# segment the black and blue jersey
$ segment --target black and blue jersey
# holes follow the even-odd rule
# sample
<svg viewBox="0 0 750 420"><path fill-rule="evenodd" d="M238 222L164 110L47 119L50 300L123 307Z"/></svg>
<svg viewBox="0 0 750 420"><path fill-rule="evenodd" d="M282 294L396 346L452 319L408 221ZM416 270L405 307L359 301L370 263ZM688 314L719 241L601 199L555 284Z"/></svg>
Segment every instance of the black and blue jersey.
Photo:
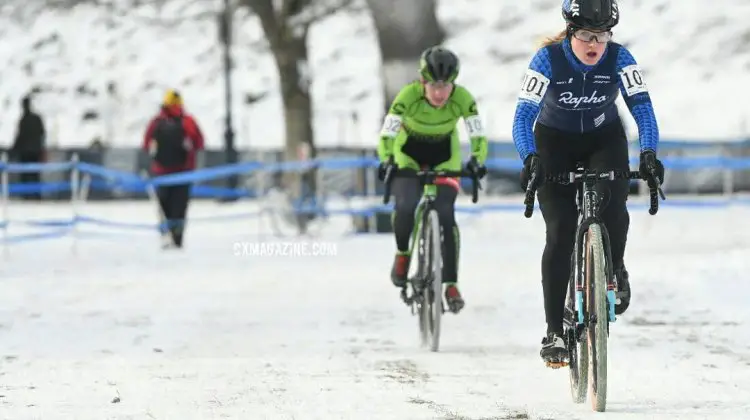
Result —
<svg viewBox="0 0 750 420"><path fill-rule="evenodd" d="M535 121L548 127L567 132L586 133L620 120L615 101L621 93L638 126L641 150L656 150L659 138L658 126L650 97L640 67L627 48L614 42L610 42L599 62L593 66L584 65L574 55L568 38L563 41L541 48L533 58L524 77L513 124L513 139L522 160L535 151L533 128Z"/></svg>

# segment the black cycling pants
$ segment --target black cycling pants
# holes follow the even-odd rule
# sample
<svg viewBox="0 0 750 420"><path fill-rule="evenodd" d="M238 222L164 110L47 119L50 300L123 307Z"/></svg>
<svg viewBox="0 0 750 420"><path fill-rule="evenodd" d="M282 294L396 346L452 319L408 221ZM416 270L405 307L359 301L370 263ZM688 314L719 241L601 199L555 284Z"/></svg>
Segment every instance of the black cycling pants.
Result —
<svg viewBox="0 0 750 420"><path fill-rule="evenodd" d="M538 200L546 226L546 243L542 259L542 280L547 327L549 332L562 333L565 300L571 269L571 257L573 252L578 218L575 185L547 184L538 188ZM535 130L535 141L543 172L550 174L574 171L578 162L593 170L629 170L628 143L622 124L619 120L595 131L583 134L562 132L537 123ZM629 215L626 205L629 189L628 179L598 183L598 192L603 200L600 207L602 218L610 237L613 270L622 266L629 223Z"/></svg>
<svg viewBox="0 0 750 420"><path fill-rule="evenodd" d="M458 189L452 185L439 184L437 187L438 193L434 203L434 208L437 212L442 229L444 246L443 263L443 282L457 282L458 262L460 239L458 228L455 219L455 203L458 193ZM394 198L394 212L393 225L398 251L405 252L409 250L410 240L415 224L416 210L423 193L423 185L418 178L405 178L399 177L392 181L391 191Z"/></svg>

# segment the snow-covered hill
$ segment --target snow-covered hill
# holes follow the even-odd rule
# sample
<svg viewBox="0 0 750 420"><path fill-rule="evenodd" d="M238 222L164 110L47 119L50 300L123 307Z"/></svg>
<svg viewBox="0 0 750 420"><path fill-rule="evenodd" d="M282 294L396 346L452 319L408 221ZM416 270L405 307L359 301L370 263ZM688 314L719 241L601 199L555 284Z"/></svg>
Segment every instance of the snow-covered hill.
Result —
<svg viewBox="0 0 750 420"><path fill-rule="evenodd" d="M99 135L110 145L131 146L138 144L147 119L156 111L165 88L178 87L207 134L209 147L221 146L223 126L223 84L221 76L221 49L217 39L216 18L207 13L209 1L171 0L161 9L144 6L123 11L82 5L71 10L18 13L16 9L0 7L0 60L7 64L0 71L0 145L12 142L21 97L34 86L41 91L34 103L46 118L51 132L51 145L87 145ZM750 93L750 3L746 0L723 0L710 4L697 0L630 0L621 2L623 21L616 31L617 41L627 44L644 69L661 125L662 137L690 140L735 139L750 136L750 107L743 104ZM476 92L492 138L510 141L511 126L520 79L541 38L561 30L560 0L439 0L438 18L450 35L446 44L456 50L463 59L461 82ZM340 13L314 26L310 35L316 139L320 145L372 145L379 126L383 100L378 49L372 21L366 13ZM283 137L282 110L273 60L265 49L258 19L244 12L237 14L234 82L237 141L239 147L279 147ZM265 95L263 100L246 106L245 97ZM115 86L115 95L106 95L110 82ZM351 122L352 112L358 113L358 125Z"/></svg>

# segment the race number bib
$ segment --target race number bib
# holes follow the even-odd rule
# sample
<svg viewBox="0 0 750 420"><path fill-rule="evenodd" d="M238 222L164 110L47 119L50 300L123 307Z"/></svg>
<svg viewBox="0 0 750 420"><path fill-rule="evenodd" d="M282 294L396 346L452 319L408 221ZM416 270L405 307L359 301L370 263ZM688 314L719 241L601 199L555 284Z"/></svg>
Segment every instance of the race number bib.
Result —
<svg viewBox="0 0 750 420"><path fill-rule="evenodd" d="M381 136L395 137L399 132L401 128L402 124L402 120L400 116L390 114L386 115L384 123L381 130Z"/></svg>
<svg viewBox="0 0 750 420"><path fill-rule="evenodd" d="M542 74L531 69L527 69L526 73L525 73L519 97L521 99L530 101L536 104L540 104L544 97L550 84L550 80Z"/></svg>
<svg viewBox="0 0 750 420"><path fill-rule="evenodd" d="M475 137L484 136L484 127L480 116L475 115L465 118L465 123L468 133L470 137Z"/></svg>
<svg viewBox="0 0 750 420"><path fill-rule="evenodd" d="M639 66L635 64L623 68L620 73L621 82L627 96L633 96L640 93L649 92L643 79L642 72Z"/></svg>

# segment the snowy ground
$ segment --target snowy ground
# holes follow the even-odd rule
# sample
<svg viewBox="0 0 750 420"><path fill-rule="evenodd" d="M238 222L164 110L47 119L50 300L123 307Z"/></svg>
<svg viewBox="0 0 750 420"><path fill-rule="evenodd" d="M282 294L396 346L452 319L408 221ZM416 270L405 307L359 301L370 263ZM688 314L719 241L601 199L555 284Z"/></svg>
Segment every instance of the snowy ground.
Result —
<svg viewBox="0 0 750 420"><path fill-rule="evenodd" d="M68 238L13 245L0 270L0 342L0 419L397 419L698 419L745 419L750 417L750 347L747 273L750 266L750 235L735 224L750 217L749 208L699 209L664 207L656 218L633 210L627 261L635 295L629 312L615 324L610 342L608 415L593 414L588 405L573 405L569 396L567 372L546 369L537 355L544 328L538 265L543 244L543 224L539 215L528 221L517 212L462 217L461 283L468 305L462 314L445 318L441 352L431 353L418 347L416 318L411 316L386 277L394 250L392 237L326 235L306 241L307 245L326 244L327 256L269 257L236 256L235 243L258 242L257 225L251 220L191 225L184 253L159 252L153 232L79 241L77 256L71 256ZM86 214L150 223L155 211L146 203L86 205ZM12 203L13 218L68 217L68 208ZM192 208L192 216L217 215L218 205L198 202Z"/></svg>

